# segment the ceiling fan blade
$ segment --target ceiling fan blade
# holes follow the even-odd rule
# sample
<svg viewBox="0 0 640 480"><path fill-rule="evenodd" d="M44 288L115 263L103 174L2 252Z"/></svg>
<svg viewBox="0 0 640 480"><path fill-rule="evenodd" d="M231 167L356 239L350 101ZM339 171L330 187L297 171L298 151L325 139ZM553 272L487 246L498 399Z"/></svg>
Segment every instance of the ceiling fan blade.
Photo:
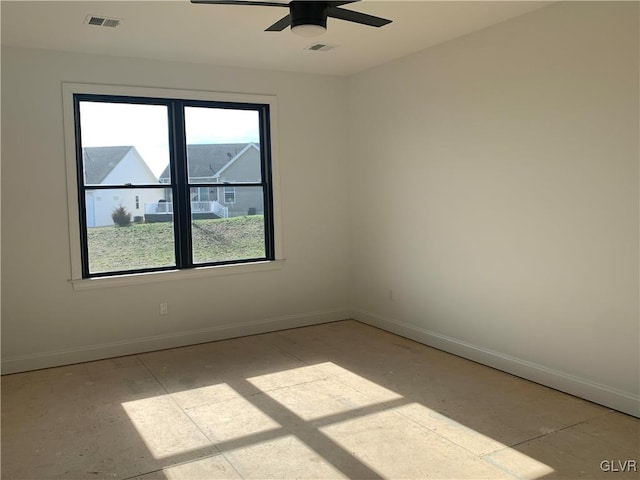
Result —
<svg viewBox="0 0 640 480"><path fill-rule="evenodd" d="M386 19L358 12L335 7L328 7L327 13L329 17L337 18L343 20L376 27L380 27L391 23L391 20Z"/></svg>
<svg viewBox="0 0 640 480"><path fill-rule="evenodd" d="M288 3L276 2L269 1L249 0L189 0L195 4L207 4L230 5L243 5L262 6L266 6L289 7Z"/></svg>
<svg viewBox="0 0 640 480"><path fill-rule="evenodd" d="M342 5L359 2L361 0L347 0L345 1L327 1L327 6L330 7L338 7Z"/></svg>
<svg viewBox="0 0 640 480"><path fill-rule="evenodd" d="M282 31L286 28L290 26L291 22L291 15L287 15L266 29L264 30L267 31Z"/></svg>

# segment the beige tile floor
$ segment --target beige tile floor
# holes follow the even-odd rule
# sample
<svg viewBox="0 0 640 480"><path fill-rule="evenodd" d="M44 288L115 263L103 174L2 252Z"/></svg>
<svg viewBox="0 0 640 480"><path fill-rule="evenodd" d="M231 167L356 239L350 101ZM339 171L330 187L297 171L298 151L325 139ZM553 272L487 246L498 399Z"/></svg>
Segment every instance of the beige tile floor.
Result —
<svg viewBox="0 0 640 480"><path fill-rule="evenodd" d="M461 479L640 478L637 472L602 472L600 462L614 460L613 468L621 470L617 461L634 460L640 465L640 420L353 321L346 321L316 326L2 377L2 479L254 479L351 478L390 479Z"/></svg>

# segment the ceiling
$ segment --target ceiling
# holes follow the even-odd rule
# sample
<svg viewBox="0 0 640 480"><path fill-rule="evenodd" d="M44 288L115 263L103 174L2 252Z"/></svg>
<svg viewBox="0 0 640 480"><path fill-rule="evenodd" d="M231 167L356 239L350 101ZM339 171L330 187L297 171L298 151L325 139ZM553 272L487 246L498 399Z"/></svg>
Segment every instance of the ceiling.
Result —
<svg viewBox="0 0 640 480"><path fill-rule="evenodd" d="M4 1L0 2L2 26L1 33L2 45L60 50L74 52L202 63L286 71L339 75L350 75L442 42L458 37L542 7L551 2L503 1L390 1L366 0L343 7L394 20L391 24L378 29L329 18L327 33L311 39L296 36L288 29L282 32L263 32L267 27L287 14L287 8L256 6L198 5L187 1L38 1ZM83 23L88 15L105 16L121 19L122 23L116 28L94 26ZM339 45L330 51L309 51L304 48L317 43Z"/></svg>

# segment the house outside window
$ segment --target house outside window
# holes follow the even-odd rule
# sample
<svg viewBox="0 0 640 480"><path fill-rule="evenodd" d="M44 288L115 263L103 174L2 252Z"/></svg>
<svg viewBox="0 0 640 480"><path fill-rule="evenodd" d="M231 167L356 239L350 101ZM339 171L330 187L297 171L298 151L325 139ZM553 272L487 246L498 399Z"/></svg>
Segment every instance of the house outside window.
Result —
<svg viewBox="0 0 640 480"><path fill-rule="evenodd" d="M235 203L236 195L235 188L233 187L224 187L224 202L229 204L233 204Z"/></svg>
<svg viewBox="0 0 640 480"><path fill-rule="evenodd" d="M86 93L72 93L80 254L82 278L98 277L210 266L275 261L274 224L269 103L225 101ZM144 213L142 220L131 221L134 211L140 209ZM220 183L225 183L223 196L218 193ZM96 201L102 197L114 201ZM247 202L238 204L244 196Z"/></svg>

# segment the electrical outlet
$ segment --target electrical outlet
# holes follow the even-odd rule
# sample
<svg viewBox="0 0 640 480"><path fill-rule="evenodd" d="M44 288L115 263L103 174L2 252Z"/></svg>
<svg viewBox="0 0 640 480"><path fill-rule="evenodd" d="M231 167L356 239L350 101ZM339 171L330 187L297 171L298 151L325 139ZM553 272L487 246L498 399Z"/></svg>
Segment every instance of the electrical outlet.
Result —
<svg viewBox="0 0 640 480"><path fill-rule="evenodd" d="M390 301L394 301L395 299L395 295L393 290L391 289L389 289L388 292L388 298Z"/></svg>
<svg viewBox="0 0 640 480"><path fill-rule="evenodd" d="M162 302L164 303L160 303L160 315L168 315L168 303L166 302Z"/></svg>

